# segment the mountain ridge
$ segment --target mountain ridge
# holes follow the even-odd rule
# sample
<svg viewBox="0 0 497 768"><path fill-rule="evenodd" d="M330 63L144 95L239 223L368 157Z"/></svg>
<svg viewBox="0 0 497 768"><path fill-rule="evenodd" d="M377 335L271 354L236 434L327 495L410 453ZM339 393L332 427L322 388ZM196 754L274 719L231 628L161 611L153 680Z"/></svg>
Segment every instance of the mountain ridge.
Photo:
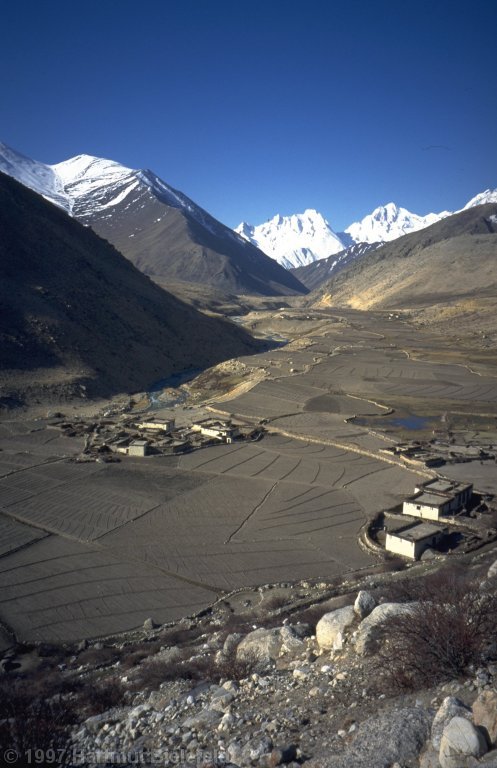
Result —
<svg viewBox="0 0 497 768"><path fill-rule="evenodd" d="M307 231L303 239L301 230L291 224L301 221L309 211L284 217L278 214L263 224L253 226L244 222L234 229L287 268L295 270L306 266L321 259L338 254L349 247L363 243L381 243L390 242L412 232L419 231L443 219L482 204L497 202L497 188L486 190L471 198L462 209L452 212L448 211L418 215L392 202L379 206L360 220L354 222L341 232L335 232L325 217L316 210L311 211L316 221L323 222L330 234L330 242L328 243L321 238L314 243L311 232ZM325 252L327 245L331 250ZM305 274L294 271L296 275Z"/></svg>
<svg viewBox="0 0 497 768"><path fill-rule="evenodd" d="M17 152L4 144L0 144L0 169L93 229L112 244L146 274L167 279L204 283L224 290L265 295L281 295L306 293L305 287L294 277L258 249L213 217L184 194L165 183L151 171L130 169L114 161L87 155L79 155L54 165L39 163Z"/></svg>

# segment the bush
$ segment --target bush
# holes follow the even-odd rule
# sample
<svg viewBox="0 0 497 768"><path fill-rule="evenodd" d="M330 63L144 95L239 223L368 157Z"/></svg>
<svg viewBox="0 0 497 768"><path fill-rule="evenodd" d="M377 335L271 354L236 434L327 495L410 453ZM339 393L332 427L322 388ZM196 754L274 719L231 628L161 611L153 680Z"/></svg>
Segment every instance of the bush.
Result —
<svg viewBox="0 0 497 768"><path fill-rule="evenodd" d="M80 719L100 714L112 708L123 705L125 690L119 680L109 679L96 683L85 683L77 693L75 699L74 705L77 710Z"/></svg>
<svg viewBox="0 0 497 768"><path fill-rule="evenodd" d="M470 581L462 571L444 569L425 579L410 580L397 587L399 597L404 601L416 601L409 614L391 618L385 625L384 635L385 639L380 655L382 661L380 678L382 690L386 685L395 689L413 689L456 678L468 671L469 664L482 664L491 653L497 624L497 595L495 591L481 591L478 581Z"/></svg>
<svg viewBox="0 0 497 768"><path fill-rule="evenodd" d="M42 768L47 765L58 766L68 765L69 757L69 729L76 721L75 711L59 694L50 698L34 694L30 681L12 678L1 682L0 688L0 743L4 750L12 750L18 755L17 760L11 762L12 765L24 766L35 760Z"/></svg>

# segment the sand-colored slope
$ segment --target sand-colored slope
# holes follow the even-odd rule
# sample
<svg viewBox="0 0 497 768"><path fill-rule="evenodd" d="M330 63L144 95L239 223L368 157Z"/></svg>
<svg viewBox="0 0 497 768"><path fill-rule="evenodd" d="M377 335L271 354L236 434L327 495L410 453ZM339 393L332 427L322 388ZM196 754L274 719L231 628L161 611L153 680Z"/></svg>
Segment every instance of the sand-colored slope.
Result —
<svg viewBox="0 0 497 768"><path fill-rule="evenodd" d="M324 285L311 296L315 306L349 306L360 309L421 307L497 295L497 205L486 205L455 215L424 230L401 238L378 249Z"/></svg>

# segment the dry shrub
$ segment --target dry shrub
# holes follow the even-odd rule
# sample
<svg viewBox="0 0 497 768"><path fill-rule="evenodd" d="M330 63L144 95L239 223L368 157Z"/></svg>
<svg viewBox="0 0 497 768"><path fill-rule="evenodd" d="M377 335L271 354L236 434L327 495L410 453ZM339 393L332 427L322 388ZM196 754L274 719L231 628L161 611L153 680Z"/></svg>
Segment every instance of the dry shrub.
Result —
<svg viewBox="0 0 497 768"><path fill-rule="evenodd" d="M318 622L327 611L327 610L322 604L314 604L296 613L292 616L292 623L301 623L308 624L314 628Z"/></svg>
<svg viewBox="0 0 497 768"><path fill-rule="evenodd" d="M263 601L263 606L266 611L278 610L284 608L288 604L289 600L285 596L281 595L273 595L268 597Z"/></svg>
<svg viewBox="0 0 497 768"><path fill-rule="evenodd" d="M51 697L42 696L33 691L30 680L9 677L0 683L0 743L4 750L14 750L19 759L9 764L26 767L32 761L43 767L48 765L57 766L69 765L69 729L77 720L74 709L59 694Z"/></svg>
<svg viewBox="0 0 497 768"><path fill-rule="evenodd" d="M495 590L483 591L479 588L479 582L471 580L460 570L444 569L424 579L413 579L397 585L398 597L403 601L416 601L408 614L391 618L385 625L383 647L379 654L382 662L380 676L382 689L414 689L453 679L467 672L469 665L483 663L491 652L497 625L497 595Z"/></svg>
<svg viewBox="0 0 497 768"><path fill-rule="evenodd" d="M148 691L157 690L163 682L184 679L193 679L187 665L186 660L189 654L184 650L179 650L178 653L166 658L154 658L148 661L144 660L136 669L136 675L133 679L131 686L131 690L136 691L144 690Z"/></svg>
<svg viewBox="0 0 497 768"><path fill-rule="evenodd" d="M162 645L175 646L182 646L197 639L204 632L200 626L194 626L190 628L176 627L165 628L160 634L160 640Z"/></svg>
<svg viewBox="0 0 497 768"><path fill-rule="evenodd" d="M118 648L110 646L106 646L101 648L90 647L79 654L78 659L78 664L83 665L87 665L93 667L99 667L111 665L120 660L121 652Z"/></svg>
<svg viewBox="0 0 497 768"><path fill-rule="evenodd" d="M112 708L123 705L125 692L121 682L115 679L108 679L97 683L86 683L77 691L74 705L81 719L83 712L85 718L103 713Z"/></svg>
<svg viewBox="0 0 497 768"><path fill-rule="evenodd" d="M224 655L221 661L217 664L216 668L217 678L216 682L222 679L238 681L248 678L250 674L258 668L260 661L255 653L246 653L243 658L237 657L236 650L234 646L229 653Z"/></svg>
<svg viewBox="0 0 497 768"><path fill-rule="evenodd" d="M236 647L227 655L223 655L220 660L215 653L210 653L200 656L190 656L187 650L183 649L170 658L157 658L141 663L136 671L136 675L131 686L131 690L157 690L161 684L167 681L182 680L217 683L222 679L240 680L246 678L256 667L258 662L257 658L248 657L244 660L236 658Z"/></svg>

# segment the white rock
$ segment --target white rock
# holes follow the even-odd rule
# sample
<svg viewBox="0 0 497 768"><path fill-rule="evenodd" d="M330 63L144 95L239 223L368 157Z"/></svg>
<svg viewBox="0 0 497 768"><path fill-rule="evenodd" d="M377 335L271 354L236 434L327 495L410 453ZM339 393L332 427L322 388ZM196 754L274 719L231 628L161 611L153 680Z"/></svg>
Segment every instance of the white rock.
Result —
<svg viewBox="0 0 497 768"><path fill-rule="evenodd" d="M444 700L437 711L431 729L431 740L433 748L438 751L440 747L441 740L444 729L454 717L462 717L471 720L472 716L472 712L465 704L455 697L447 696Z"/></svg>
<svg viewBox="0 0 497 768"><path fill-rule="evenodd" d="M298 667L293 670L293 677L298 680L304 681L308 679L309 675L309 669L307 668L302 667Z"/></svg>
<svg viewBox="0 0 497 768"><path fill-rule="evenodd" d="M442 768L465 768L470 766L473 758L478 758L485 754L487 750L486 742L483 735L470 721L463 717L455 716L445 728L442 735L440 747L439 758Z"/></svg>
<svg viewBox="0 0 497 768"><path fill-rule="evenodd" d="M348 606L343 608L324 614L317 624L316 629L316 640L321 650L332 650L336 639L340 632L342 635L346 629L353 624L355 617L355 613L352 606Z"/></svg>
<svg viewBox="0 0 497 768"><path fill-rule="evenodd" d="M495 560L490 567L487 574L487 579L490 580L497 576L497 560Z"/></svg>
<svg viewBox="0 0 497 768"><path fill-rule="evenodd" d="M375 651L377 648L382 635L383 625L388 619L410 613L417 604L415 603L384 603L374 608L370 615L365 618L361 623L355 639L355 644L356 652L361 655L366 655Z"/></svg>
<svg viewBox="0 0 497 768"><path fill-rule="evenodd" d="M354 604L354 610L357 615L362 619L363 619L371 613L376 606L376 600L370 592L364 590L360 590L358 594Z"/></svg>
<svg viewBox="0 0 497 768"><path fill-rule="evenodd" d="M245 659L256 658L264 662L268 662L277 659L280 653L282 644L282 640L279 629L269 629L259 628L246 635L237 647L236 654L237 658L243 660Z"/></svg>

